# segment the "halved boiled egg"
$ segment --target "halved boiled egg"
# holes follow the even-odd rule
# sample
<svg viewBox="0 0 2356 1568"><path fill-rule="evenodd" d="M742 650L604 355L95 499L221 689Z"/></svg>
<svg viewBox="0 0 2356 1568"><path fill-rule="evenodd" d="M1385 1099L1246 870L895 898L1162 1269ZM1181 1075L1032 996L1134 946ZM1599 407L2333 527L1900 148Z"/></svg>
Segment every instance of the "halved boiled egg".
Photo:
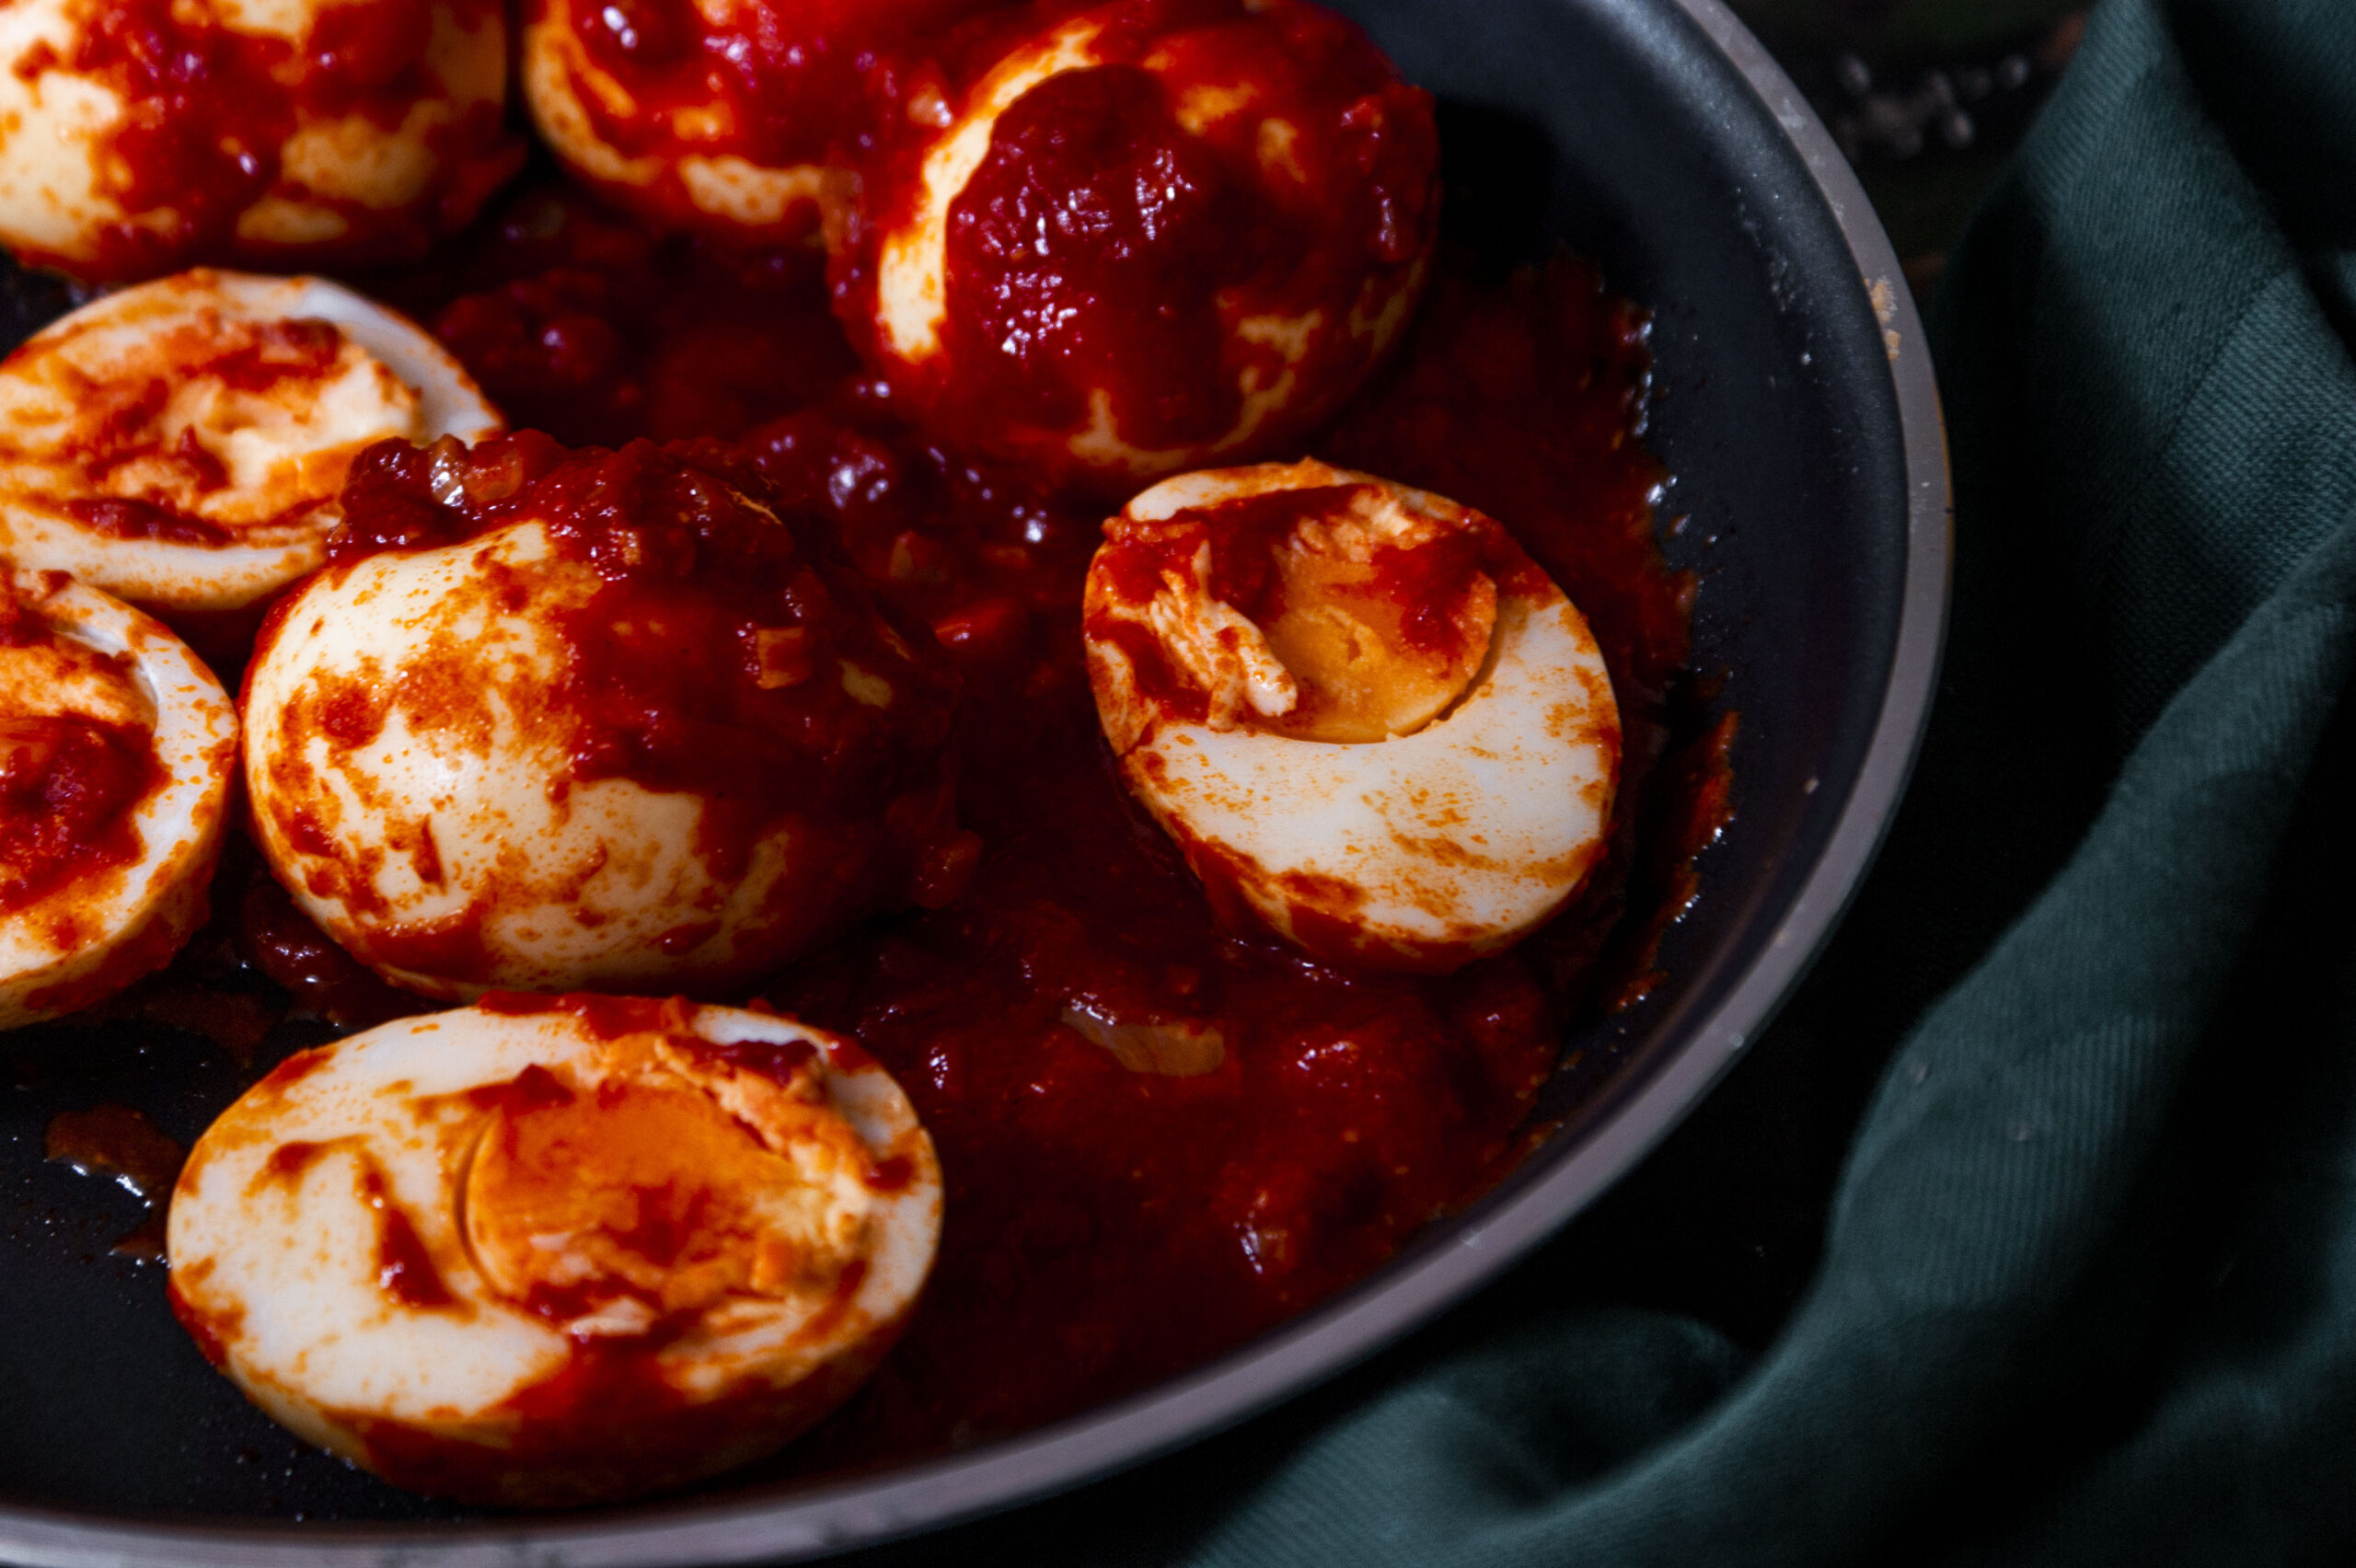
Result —
<svg viewBox="0 0 2356 1568"><path fill-rule="evenodd" d="M1156 476L1288 445L1329 415L1368 375L1413 313L1438 230L1438 144L1430 104L1350 22L1299 0L1216 0L1212 3L1099 5L1008 39L997 21L946 54L951 66L916 82L893 151L862 175L861 197L837 254L837 306L866 360L923 421L950 441L1122 493Z"/></svg>
<svg viewBox="0 0 2356 1568"><path fill-rule="evenodd" d="M849 160L868 115L869 83L888 53L989 0L771 0L756 10L696 0L534 0L525 8L519 75L536 126L566 167L615 202L668 226L696 229L742 242L774 244L809 239L828 210L850 200L856 182Z"/></svg>
<svg viewBox="0 0 2356 1568"><path fill-rule="evenodd" d="M207 917L207 885L217 859L236 763L237 715L218 682L166 628L111 597L58 574L0 568L0 1029L57 1017L97 1001L164 964Z"/></svg>
<svg viewBox="0 0 2356 1568"><path fill-rule="evenodd" d="M15 0L0 9L0 239L22 259L110 282L154 277L195 262L378 264L422 256L433 242L463 227L492 190L521 166L525 149L502 123L508 59L504 6L492 0Z"/></svg>
<svg viewBox="0 0 2356 1568"><path fill-rule="evenodd" d="M1611 817L1621 744L1617 709L1602 658L1580 612L1493 520L1451 502L1365 475L1311 462L1188 474L1149 489L1110 521L1087 580L1087 657L1101 719L1129 789L1177 841L1224 917L1258 922L1321 958L1442 972L1519 940L1573 897L1601 853Z"/></svg>
<svg viewBox="0 0 2356 1568"><path fill-rule="evenodd" d="M930 1141L891 1078L850 1043L772 1014L644 999L514 997L389 1024L289 1059L226 1111L192 1148L169 1206L172 1305L201 1349L265 1412L297 1433L408 1488L482 1503L562 1505L612 1499L685 1483L770 1452L848 1397L891 1345L930 1272L941 1224L941 1181Z"/></svg>
<svg viewBox="0 0 2356 1568"><path fill-rule="evenodd" d="M53 323L0 363L0 552L26 567L63 571L171 619L235 614L259 605L320 564L347 469L359 451L381 438L478 440L502 428L500 419L456 361L415 325L387 308L321 278L282 279L200 269L107 295Z"/></svg>
<svg viewBox="0 0 2356 1568"><path fill-rule="evenodd" d="M355 472L332 564L280 604L259 638L244 691L246 777L256 840L280 881L330 937L392 982L433 995L468 997L485 989L727 989L754 980L876 910L945 899L979 846L956 829L946 749L956 681L938 649L909 641L883 616L824 523L780 508L755 478L649 445L568 453L529 432L475 449L380 447Z"/></svg>

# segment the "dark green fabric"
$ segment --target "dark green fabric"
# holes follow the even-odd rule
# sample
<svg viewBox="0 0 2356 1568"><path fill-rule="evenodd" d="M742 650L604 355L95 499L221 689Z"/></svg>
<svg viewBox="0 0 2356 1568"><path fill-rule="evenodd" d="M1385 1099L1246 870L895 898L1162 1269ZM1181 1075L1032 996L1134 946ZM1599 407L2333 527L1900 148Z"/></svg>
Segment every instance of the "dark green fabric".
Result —
<svg viewBox="0 0 2356 1568"><path fill-rule="evenodd" d="M2356 1559L2356 5L2347 0L2109 0L2044 117L1950 266L1933 319L1957 477L1958 562L1950 659L1916 785L1857 911L1765 1049L1888 1060L1839 1180L1814 1284L1756 1356L1692 1315L1544 1302L1545 1271L1509 1282L1470 1349L1426 1341L1334 1395L1175 1463L946 1544L949 1556L1183 1562L1207 1568L1879 1562L2242 1563Z"/></svg>

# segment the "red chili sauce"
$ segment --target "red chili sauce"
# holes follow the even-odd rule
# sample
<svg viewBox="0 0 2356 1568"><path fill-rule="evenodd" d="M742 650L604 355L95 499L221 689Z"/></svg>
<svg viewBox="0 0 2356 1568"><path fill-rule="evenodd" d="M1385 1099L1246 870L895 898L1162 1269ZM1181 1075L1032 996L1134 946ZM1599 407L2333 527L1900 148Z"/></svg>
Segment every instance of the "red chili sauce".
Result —
<svg viewBox="0 0 2356 1568"><path fill-rule="evenodd" d="M1106 604L1088 612L1088 637L1120 648L1140 695L1170 720L1200 723L1211 717L1211 698L1199 682L1174 667L1158 635L1133 613L1151 605L1171 579L1189 581L1198 551L1208 550L1207 592L1263 629L1277 626L1287 610L1288 582L1279 561L1297 525L1345 514L1357 494L1377 487L1337 483L1217 502L1145 525L1120 518L1108 522L1096 569ZM1476 582L1485 579L1498 593L1534 594L1544 590L1544 576L1506 531L1490 519L1472 513L1434 536L1373 547L1352 596L1378 605L1406 652L1466 669L1468 616ZM1299 732L1316 723L1323 698L1311 682L1303 681L1298 708L1283 718L1252 721L1276 732Z"/></svg>
<svg viewBox="0 0 2356 1568"><path fill-rule="evenodd" d="M1246 426L1245 388L1283 389L1274 407L1253 416L1262 435L1307 430L1328 415L1365 371L1376 340L1356 328L1412 283L1436 233L1438 145L1429 97L1405 82L1353 23L1294 0L1130 0L1089 13L1102 27L1085 46L1099 64L1050 76L1007 108L992 128L987 152L947 209L941 353L891 373L936 431L951 432L963 446L1052 465L1067 461L1067 442L1105 421L1130 448L1207 449ZM882 246L918 220L928 165L945 136L913 112L897 118L890 150L865 177L866 197L835 286L854 332L880 333L873 321ZM977 25L945 47L937 90L952 112L1005 52L1027 38L1036 49L1061 6L1023 8Z"/></svg>
<svg viewBox="0 0 2356 1568"><path fill-rule="evenodd" d="M391 986L341 949L302 912L239 836L234 837L216 878L215 907L233 912L233 937L239 958L287 992L295 1009L348 1028L362 1029L416 1012L417 999Z"/></svg>
<svg viewBox="0 0 2356 1568"><path fill-rule="evenodd" d="M525 190L502 204L473 248L445 249L430 266L365 279L368 290L432 324L515 429L548 430L568 444L618 446L640 435L660 441L734 432L820 398L858 364L832 320L815 254L786 251L732 252L652 236L647 229L559 186Z"/></svg>
<svg viewBox="0 0 2356 1568"><path fill-rule="evenodd" d="M557 561L588 565L600 586L554 616L568 661L547 707L565 719L566 769L549 790L615 778L702 799L694 847L719 883L742 881L765 836L789 820L798 824L791 870L760 911L765 952L780 954L878 908L946 903L970 872L977 845L954 824L953 790L942 759L958 680L918 624L895 628L818 515L776 504L766 480L736 453L718 445L564 450L535 432L463 448L453 439L425 449L387 441L362 454L343 491L344 520L328 540L329 571L380 551L432 548L527 521L543 525ZM345 747L372 742L394 705L469 704L478 672L462 649L448 668L421 654L386 691L347 683L317 694L311 723ZM461 930L415 933L441 946L411 953L399 927L369 935L374 960L459 977L485 977ZM662 945L684 959L718 930L717 919L667 932ZM774 960L731 955L700 983L723 986ZM536 591L498 567L485 584L518 610Z"/></svg>
<svg viewBox="0 0 2356 1568"><path fill-rule="evenodd" d="M841 164L860 152L869 127L884 118L920 40L997 0L798 0L762 7L756 25L716 28L691 0L534 0L525 12L530 27L562 26L575 37L589 67L621 86L628 105L576 81L572 86L595 136L623 157L737 157L768 170ZM612 194L668 225L722 227L698 209L674 178L649 188L616 184ZM787 240L815 228L819 215L814 201L785 213L775 237ZM694 124L691 141L678 128Z"/></svg>
<svg viewBox="0 0 2356 1568"><path fill-rule="evenodd" d="M167 439L165 420L174 386L209 377L233 392L265 394L287 382L321 384L333 375L345 340L329 321L299 319L220 324L214 352L175 352L169 355L168 373L88 387L73 441L56 455L77 465L86 482L103 490L133 465L149 477L147 494L81 496L65 500L63 510L90 529L111 537L215 548L236 543L237 533L175 505L168 492L176 486L191 496L203 496L228 487L229 473L190 425ZM300 525L327 503L313 498L247 525L261 530Z"/></svg>
<svg viewBox="0 0 2356 1568"><path fill-rule="evenodd" d="M1016 468L954 455L905 424L891 388L848 374L824 388L802 380L840 344L801 343L778 390L713 401L698 386L693 343L714 343L713 381L742 384L729 344L808 331L813 306L781 279L679 241L650 245L568 197L529 194L444 277L472 290L439 310L438 329L487 386L547 386L534 411L560 440L608 440L633 431L725 437L788 513L826 519L891 606L930 625L965 682L953 740L960 821L983 845L970 886L941 908L891 919L758 986L780 1009L858 1039L905 1087L939 1148L949 1190L938 1269L905 1339L874 1378L803 1451L822 1466L919 1452L1028 1427L1146 1385L1238 1344L1373 1270L1422 1226L1479 1195L1532 1147L1531 1107L1569 1022L1642 988L1657 906L1681 899L1671 874L1723 822L1724 729L1660 762L1684 736L1691 578L1666 566L1653 527L1661 469L1641 444L1649 373L1646 317L1570 260L1485 282L1470 259L1443 253L1430 298L1398 363L1311 444L1318 456L1445 494L1496 518L1585 611L1611 671L1625 734L1622 785L1606 856L1572 907L1520 947L1441 977L1347 972L1220 926L1173 846L1126 795L1100 735L1079 637L1080 586L1104 508L1057 497ZM1218 1030L1225 1049L1215 1069L1186 1078L1138 1072L1062 1021L1068 1012L1113 1028L1143 1022ZM572 351L596 321L609 329L593 375ZM559 286L584 305L562 331L544 307Z"/></svg>
<svg viewBox="0 0 2356 1568"><path fill-rule="evenodd" d="M216 24L208 12L160 0L96 0L78 10L75 42L64 55L44 42L14 63L15 73L29 83L60 67L100 82L124 99L127 112L103 145L103 191L126 215L104 230L95 259L70 263L67 270L96 279L150 278L198 261L223 261L240 252L237 220L248 206L281 184L283 144L302 122L357 116L385 132L398 129L417 99L435 90L424 60L433 24L429 0L358 0L322 7L301 44ZM412 204L383 209L297 188L305 203L331 207L347 225L341 239L319 250L356 257L415 256L464 223L522 161L522 147L502 129L498 105L483 101L426 134L439 170L428 190ZM496 8L491 0L451 0L452 19L468 29L482 26Z"/></svg>
<svg viewBox="0 0 2356 1568"><path fill-rule="evenodd" d="M140 801L165 780L149 732L142 727L69 714L30 715L0 715L0 916L25 910L76 881L137 863L144 847L133 814ZM9 649L45 644L59 635L36 613L0 591L0 660ZM67 910L52 921L53 945L68 950L88 938Z"/></svg>
<svg viewBox="0 0 2356 1568"><path fill-rule="evenodd" d="M0 717L0 913L11 913L38 902L71 881L137 861L142 845L131 813L159 775L149 735L135 727L106 724L75 716Z"/></svg>

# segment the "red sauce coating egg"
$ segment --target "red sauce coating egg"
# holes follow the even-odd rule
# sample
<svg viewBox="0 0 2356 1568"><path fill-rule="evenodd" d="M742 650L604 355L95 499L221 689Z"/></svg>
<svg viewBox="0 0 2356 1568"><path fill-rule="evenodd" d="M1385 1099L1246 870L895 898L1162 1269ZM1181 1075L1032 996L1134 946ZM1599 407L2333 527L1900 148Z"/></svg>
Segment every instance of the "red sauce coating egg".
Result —
<svg viewBox="0 0 2356 1568"><path fill-rule="evenodd" d="M1449 971L1526 938L1570 902L1605 854L1623 739L1609 670L1584 617L1496 521L1442 497L1315 462L1201 472L1163 481L1110 519L1090 577L1083 630L1099 714L1127 787L1182 847L1215 907L1238 926L1262 925L1331 963Z"/></svg>
<svg viewBox="0 0 2356 1568"><path fill-rule="evenodd" d="M1619 979L1595 954L1628 899L1639 809L1657 792L1692 589L1659 560L1642 434L1643 318L1577 273L1478 289L1443 266L1400 373L1329 422L1415 313L1437 213L1429 109L1345 23L1292 0L1152 0L1004 7L936 48L917 35L971 6L546 1L536 7L606 83L578 106L602 148L656 167L650 184L609 181L541 114L560 156L639 218L543 196L445 256L410 300L520 421L577 442L722 435L742 447L566 454L527 436L475 454L386 446L360 467L333 563L269 628L250 691L257 828L279 878L246 889L245 936L272 977L361 1018L382 974L447 996L499 986L684 986L742 996L770 965L885 905L935 904L756 984L874 1050L917 1097L958 1183L941 1287L871 1391L814 1443L829 1464L917 1453L1039 1424L1201 1362L1364 1275L1431 1217L1481 1193L1519 1155L1566 1013ZM1484 508L1589 612L1630 729L1602 856L1562 919L1452 974L1382 972L1340 925L1282 943L1216 920L1175 847L1139 818L1103 751L1077 630L1092 490L1303 447ZM248 1205L331 1197L358 1308L319 1313L332 1334L378 1312L445 1331L499 1317L569 1344L538 1368L494 1345L482 1422L440 1423L361 1396L277 1390L249 1341L292 1297L268 1278L231 1300L225 1271L184 1245L173 1300L197 1343L281 1421L410 1487L501 1502L562 1503L665 1485L753 1454L840 1396L900 1320L805 1384L789 1420L654 1376L684 1339L669 1314L775 1283L776 1256L732 1251L768 1160L678 1085L511 1063L436 1101L432 1193L336 1130L273 1120L332 1075L327 1053L297 1056L256 1091ZM1454 698L1526 559L1441 541L1402 556L1396 650L1425 669L1376 712L1304 683L1292 743L1378 753ZM666 1025L648 1001L493 995L469 1019L572 1024L599 1043ZM859 378L800 255L671 239L795 237L831 202L837 310L874 375ZM794 508L826 513L895 611L929 621L971 686L949 741L950 685L922 631L877 613ZM706 1042L687 1054L784 1083L805 1058L773 1041ZM871 1198L939 1187L928 1160L892 1154L859 1170ZM1277 631L1291 578L1217 586ZM299 1217L260 1266L297 1266L323 1228ZM395 1352L387 1383L445 1369L439 1343ZM913 358L886 336L911 300L933 339ZM421 1088L405 1063L377 1087L414 1116ZM989 859L953 825L953 767ZM722 200L698 206L680 169L698 157ZM563 1261L532 1250L553 1231L581 1242ZM483 1064L460 1040L451 1077Z"/></svg>
<svg viewBox="0 0 2356 1568"><path fill-rule="evenodd" d="M570 169L616 202L668 227L696 229L724 238L773 244L807 238L817 230L824 210L848 199L861 143L895 83L895 63L927 35L992 0L529 0L523 34L522 82L536 126Z"/></svg>
<svg viewBox="0 0 2356 1568"><path fill-rule="evenodd" d="M0 715L0 916L12 914L44 898L72 878L106 873L136 860L141 845L129 819L132 806L161 778L147 729L130 713L102 718L77 712L9 712ZM107 657L26 624L30 619L13 600L0 606L0 664L16 665L35 651L64 657L98 685L120 674ZM68 672L45 669L40 674L52 677Z"/></svg>
<svg viewBox="0 0 2356 1568"><path fill-rule="evenodd" d="M858 1047L784 1018L672 1000L502 996L471 1008L396 1022L289 1060L221 1115L190 1153L174 1192L168 1225L173 1309L204 1354L274 1418L400 1485L481 1503L558 1505L612 1499L682 1483L772 1450L848 1396L894 1341L930 1269L941 1225L941 1176L930 1143L895 1084Z"/></svg>
<svg viewBox="0 0 2356 1568"><path fill-rule="evenodd" d="M217 858L234 767L236 722L225 692L176 637L144 614L61 574L0 568L0 1029L61 1015L92 1004L163 964L207 917L206 888Z"/></svg>
<svg viewBox="0 0 2356 1568"><path fill-rule="evenodd" d="M944 439L1100 490L1295 444L1352 393L1397 337L1420 294L1438 225L1438 145L1430 105L1348 21L1294 0L1123 0L1019 30L1000 17L974 24L930 76L912 85L895 138L871 175L837 266L837 306L870 365Z"/></svg>
<svg viewBox="0 0 2356 1568"><path fill-rule="evenodd" d="M198 262L370 263L413 258L470 220L484 200L521 165L523 148L502 126L507 67L505 15L499 0L20 0L0 10L0 237L22 258L99 280L150 278Z"/></svg>
<svg viewBox="0 0 2356 1568"><path fill-rule="evenodd" d="M464 448L382 444L356 465L327 570L283 604L259 639L243 700L253 720L246 767L259 846L296 902L346 949L394 982L446 997L498 988L725 986L751 979L879 908L946 901L970 870L977 846L956 829L945 747L956 682L924 630L895 628L818 523L774 504L763 483L714 451L636 445L571 453L529 433Z"/></svg>
<svg viewBox="0 0 2356 1568"><path fill-rule="evenodd" d="M0 552L21 566L63 571L156 613L225 662L239 661L269 602L320 564L344 477L359 452L390 435L424 443L447 433L471 442L501 427L500 419L451 355L420 328L377 303L318 277L279 278L202 268L110 293L52 323L0 361Z"/></svg>

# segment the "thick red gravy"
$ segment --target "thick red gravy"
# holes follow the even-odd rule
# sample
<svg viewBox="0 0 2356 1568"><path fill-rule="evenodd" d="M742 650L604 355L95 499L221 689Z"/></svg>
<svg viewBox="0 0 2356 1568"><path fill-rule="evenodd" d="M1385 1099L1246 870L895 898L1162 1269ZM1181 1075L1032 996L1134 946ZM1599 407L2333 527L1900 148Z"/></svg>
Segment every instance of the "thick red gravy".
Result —
<svg viewBox="0 0 2356 1568"><path fill-rule="evenodd" d="M1431 298L1401 358L1315 442L1314 455L1447 494L1496 516L1586 611L1611 671L1625 731L1623 786L1606 857L1574 905L1528 942L1447 976L1350 973L1222 927L1174 847L1126 796L1102 740L1081 661L1079 594L1104 508L1062 500L1015 470L956 459L898 420L889 392L860 378L826 318L815 268L656 240L570 195L529 192L409 295L491 391L569 444L703 436L811 523L830 526L902 621L930 625L964 680L953 740L961 824L982 841L970 882L942 906L871 922L834 949L719 998L775 1007L854 1038L902 1083L939 1147L948 1192L938 1269L901 1343L860 1393L792 1451L802 1469L865 1465L1011 1434L1138 1389L1232 1348L1378 1268L1419 1228L1480 1195L1534 1146L1536 1094L1556 1068L1564 1028L1638 997L1654 980L1652 948L1693 895L1692 861L1727 820L1730 717L1703 727L1686 672L1692 581L1664 562L1652 523L1661 469L1641 446L1648 375L1645 317L1571 260L1485 281L1469 259L1444 253ZM232 855L214 901L246 961L288 989L292 1006L356 1027L430 1005L390 990L320 936L248 857ZM1148 1036L1163 1025L1193 1076L1133 1071L1095 1038ZM410 1482L464 1493L463 1455L380 1456ZM431 1290L423 1274L387 1266L387 1292ZM602 1401L629 1383L618 1365L590 1379ZM786 358L764 377L745 345L775 345Z"/></svg>
<svg viewBox="0 0 2356 1568"><path fill-rule="evenodd" d="M1126 500L1130 471L1097 455L1092 476L1072 468L1080 450L1114 432L1131 449L1200 456L1241 432L1301 433L1322 421L1360 380L1416 289L1437 232L1438 150L1432 105L1352 23L1317 6L1274 0L1131 0L1088 9L1080 23L1092 67L1049 75L1007 107L990 128L987 151L941 214L940 352L897 344L880 313L891 246L923 230L936 160L957 131L929 126L915 108L929 87L946 105L965 105L996 71L1057 35L1042 24L1080 6L1047 4L991 16L942 41L936 64L867 164L832 277L839 313L926 422L962 447L1068 469L1103 499ZM1252 412L1247 390L1281 392Z"/></svg>
<svg viewBox="0 0 2356 1568"><path fill-rule="evenodd" d="M167 779L148 729L69 714L18 714L0 716L0 915L14 915L79 882L102 889L106 876L137 863L143 845L133 813ZM41 615L0 588L0 649L47 644L61 636ZM52 913L48 938L59 951L70 951L86 937L87 913L62 905ZM95 655L104 665L128 672L129 660Z"/></svg>
<svg viewBox="0 0 2356 1568"><path fill-rule="evenodd" d="M433 17L426 0L363 0L325 8L300 47L278 37L228 26L206 12L160 0L108 0L94 5L67 53L39 44L13 67L28 81L59 66L103 84L129 107L104 141L105 191L129 215L104 229L94 255L75 269L91 277L126 280L155 276L191 260L221 259L234 253L238 215L280 180L282 146L304 121L355 118L383 131L398 128L425 84ZM429 188L415 203L385 210L310 191L306 200L332 206L346 225L338 254L377 257L421 254L433 238L461 224L520 164L523 149L502 128L498 105L483 101L426 136L440 167ZM450 0L449 22L471 30L497 9L491 0Z"/></svg>
<svg viewBox="0 0 2356 1568"><path fill-rule="evenodd" d="M1101 738L1080 655L1079 594L1104 508L1059 498L1018 470L954 457L899 419L890 390L864 379L826 318L818 270L799 259L731 257L687 240L659 240L570 194L530 191L406 294L497 400L568 444L703 437L721 442L789 507L830 526L897 615L931 627L964 682L953 740L961 822L984 846L969 884L944 906L870 923L842 945L738 991L856 1039L901 1081L940 1148L949 1195L939 1267L903 1342L862 1391L796 1451L827 1468L931 1451L1036 1425L1200 1364L1367 1274L1423 1225L1480 1195L1532 1147L1532 1107L1569 1023L1642 993L1660 930L1692 896L1690 860L1725 821L1727 722L1697 734L1686 673L1692 580L1665 563L1651 514L1663 472L1641 444L1649 373L1645 315L1568 259L1488 281L1469 258L1443 253L1429 301L1399 360L1313 444L1315 455L1438 491L1496 516L1586 611L1611 670L1626 734L1623 786L1606 858L1576 904L1521 947L1442 977L1345 972L1221 926L1173 847L1126 796ZM332 954L294 940L283 900L245 897L243 946L285 984L376 1010ZM1065 1020L1157 1025L1222 1044L1216 1068L1186 1077L1135 1072Z"/></svg>

